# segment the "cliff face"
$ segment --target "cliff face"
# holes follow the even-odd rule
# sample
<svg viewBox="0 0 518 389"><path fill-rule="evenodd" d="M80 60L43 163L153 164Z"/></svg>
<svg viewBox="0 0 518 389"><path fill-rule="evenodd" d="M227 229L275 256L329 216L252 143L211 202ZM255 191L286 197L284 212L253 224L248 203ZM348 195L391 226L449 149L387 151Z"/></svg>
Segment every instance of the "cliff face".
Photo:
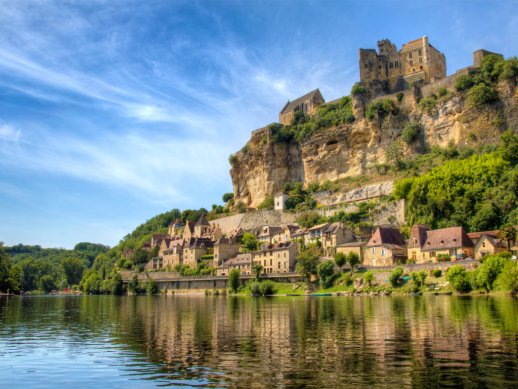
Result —
<svg viewBox="0 0 518 389"><path fill-rule="evenodd" d="M250 140L242 150L236 153L232 161L231 174L236 202L241 200L246 206L256 207L267 195L272 195L281 190L286 182L302 181L306 184L331 180L373 172L376 166L387 162L387 151L390 145L396 142L403 148L403 154L408 155L417 152L425 146L446 146L451 142L460 145L472 145L497 141L502 131L508 128L518 131L518 90L513 82L500 82L497 87L500 101L472 109L467 103L465 93L454 92L450 80L446 79L444 83L428 85L417 92L424 97L428 97L442 86L448 87L449 94L439 99L433 108L427 112L418 107L415 91L406 91L401 102L397 102L396 95L389 95L382 98L391 98L399 109L398 115L389 114L380 119L369 120L364 117L365 107L374 101L363 101L358 97L354 99L353 108L355 119L354 123L336 126L319 131L303 142L275 143L270 139L270 130L266 128L254 131ZM421 130L417 140L408 145L401 141L401 134L406 124L411 121L419 123Z"/></svg>

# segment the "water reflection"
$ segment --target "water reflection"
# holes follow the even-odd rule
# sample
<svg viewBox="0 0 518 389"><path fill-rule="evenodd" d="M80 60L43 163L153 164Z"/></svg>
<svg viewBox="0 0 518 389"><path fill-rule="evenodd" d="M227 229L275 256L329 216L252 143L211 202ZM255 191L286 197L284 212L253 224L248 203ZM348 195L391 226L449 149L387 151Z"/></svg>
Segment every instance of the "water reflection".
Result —
<svg viewBox="0 0 518 389"><path fill-rule="evenodd" d="M132 297L86 296L80 297L0 298L0 383L18 382L12 378L23 376L27 387L44 386L49 383L87 387L98 386L101 381L105 387L136 387L164 385L194 387L311 388L366 387L515 387L518 382L518 302L513 298L457 297L380 297L322 298L286 297L266 298L186 296L154 297Z"/></svg>

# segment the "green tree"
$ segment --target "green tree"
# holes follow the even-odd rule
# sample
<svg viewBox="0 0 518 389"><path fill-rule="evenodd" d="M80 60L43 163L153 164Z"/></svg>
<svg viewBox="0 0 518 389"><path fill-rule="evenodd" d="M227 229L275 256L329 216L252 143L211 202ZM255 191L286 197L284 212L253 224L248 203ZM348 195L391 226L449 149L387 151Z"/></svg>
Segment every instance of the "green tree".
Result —
<svg viewBox="0 0 518 389"><path fill-rule="evenodd" d="M391 284L393 287L397 287L399 284L401 280L402 274L403 276L404 271L402 267L396 267L391 273L389 277L389 280Z"/></svg>
<svg viewBox="0 0 518 389"><path fill-rule="evenodd" d="M274 208L274 198L271 196L266 196L263 201L259 204L258 209L264 209L273 210Z"/></svg>
<svg viewBox="0 0 518 389"><path fill-rule="evenodd" d="M148 295L154 295L158 293L159 292L158 285L156 281L152 279L151 279L147 282L146 287L146 291Z"/></svg>
<svg viewBox="0 0 518 389"><path fill-rule="evenodd" d="M495 282L503 270L506 264L509 260L508 258L501 255L491 255L484 258L482 263L480 267L477 271L476 283L478 287L482 287L488 292L493 290Z"/></svg>
<svg viewBox="0 0 518 389"><path fill-rule="evenodd" d="M468 274L465 268L460 265L455 265L448 269L446 275L446 279L452 286L456 291L464 293L469 292L472 288L470 283Z"/></svg>
<svg viewBox="0 0 518 389"><path fill-rule="evenodd" d="M319 256L316 250L309 249L298 254L296 258L296 271L302 276L309 282L311 276L317 274L317 268L319 261Z"/></svg>
<svg viewBox="0 0 518 389"><path fill-rule="evenodd" d="M420 124L416 122L412 121L409 121L405 126L402 132L401 136L404 142L409 145L415 141L420 131Z"/></svg>
<svg viewBox="0 0 518 389"><path fill-rule="evenodd" d="M263 266L259 264L257 264L253 266L253 270L255 277L256 280L259 280L262 272L263 270Z"/></svg>
<svg viewBox="0 0 518 389"><path fill-rule="evenodd" d="M241 242L245 249L250 252L252 251L256 251L259 247L259 243L255 235L251 234L252 233L245 232L241 240Z"/></svg>
<svg viewBox="0 0 518 389"><path fill-rule="evenodd" d="M515 241L517 237L517 231L512 224L508 224L501 227L499 233L499 238L506 241L508 250L509 252L511 249L511 241Z"/></svg>
<svg viewBox="0 0 518 389"><path fill-rule="evenodd" d="M504 160L509 162L512 166L516 166L518 163L518 135L514 133L513 129L509 129L501 135L501 139L500 154Z"/></svg>
<svg viewBox="0 0 518 389"><path fill-rule="evenodd" d="M330 287L332 283L334 274L334 266L333 262L329 260L319 264L317 268L317 272L318 274L321 287L325 289Z"/></svg>
<svg viewBox="0 0 518 389"><path fill-rule="evenodd" d="M347 254L347 261L351 269L351 272L354 272L355 267L360 263L360 259L359 255L355 252L352 251Z"/></svg>
<svg viewBox="0 0 518 389"><path fill-rule="evenodd" d="M502 270L495 283L499 290L508 291L514 293L518 292L518 263L514 261L507 261L504 266Z"/></svg>
<svg viewBox="0 0 518 389"><path fill-rule="evenodd" d="M416 292L420 291L425 284L425 281L427 277L427 274L425 270L417 272L412 272L410 275L413 281L414 285L414 292Z"/></svg>
<svg viewBox="0 0 518 389"><path fill-rule="evenodd" d="M261 282L259 285L259 291L261 295L265 296L275 294L276 292L274 283L270 280L268 280Z"/></svg>
<svg viewBox="0 0 518 389"><path fill-rule="evenodd" d="M85 267L83 261L78 258L70 257L64 259L62 263L63 272L64 272L68 285L76 285L80 283Z"/></svg>
<svg viewBox="0 0 518 389"><path fill-rule="evenodd" d="M234 198L234 193L230 192L229 193L225 193L222 197L223 202L226 203L230 200Z"/></svg>
<svg viewBox="0 0 518 389"><path fill-rule="evenodd" d="M363 279L366 283L370 288L372 285L372 283L374 279L374 275L372 271L368 270L370 271L365 272L364 276L363 274Z"/></svg>
<svg viewBox="0 0 518 389"><path fill-rule="evenodd" d="M11 267L10 255L8 254L3 245L3 242L0 242L0 291L7 292L8 290L12 290L10 275Z"/></svg>
<svg viewBox="0 0 518 389"><path fill-rule="evenodd" d="M46 293L48 293L56 289L56 284L54 278L50 275L46 274L41 277L38 282L38 288Z"/></svg>
<svg viewBox="0 0 518 389"><path fill-rule="evenodd" d="M467 98L468 104L473 107L477 107L494 102L498 100L498 95L495 90L491 87L484 84L478 84L471 88L468 93Z"/></svg>
<svg viewBox="0 0 518 389"><path fill-rule="evenodd" d="M469 75L461 75L456 79L455 84L454 86L457 91L462 91L470 89L475 84L473 79L474 78Z"/></svg>
<svg viewBox="0 0 518 389"><path fill-rule="evenodd" d="M232 292L235 293L238 291L240 283L240 271L237 269L232 269L229 274L228 278L229 284L229 286Z"/></svg>
<svg viewBox="0 0 518 389"><path fill-rule="evenodd" d="M103 279L94 271L90 271L86 278L82 280L82 290L87 294L97 294L101 293Z"/></svg>
<svg viewBox="0 0 518 389"><path fill-rule="evenodd" d="M341 272L343 267L347 261L347 257L344 253L340 252L339 252L335 254L335 261L336 265L340 268Z"/></svg>

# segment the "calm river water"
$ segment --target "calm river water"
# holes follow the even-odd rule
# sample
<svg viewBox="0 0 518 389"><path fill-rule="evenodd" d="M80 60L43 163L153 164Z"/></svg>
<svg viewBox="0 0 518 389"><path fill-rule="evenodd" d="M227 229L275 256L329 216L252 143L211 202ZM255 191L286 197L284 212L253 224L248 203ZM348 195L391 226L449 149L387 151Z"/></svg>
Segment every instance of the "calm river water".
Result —
<svg viewBox="0 0 518 389"><path fill-rule="evenodd" d="M48 297L0 298L0 388L142 388L155 386L226 388L269 388L452 387L505 388L518 387L518 299L507 298L431 296L425 297L282 297L267 298L190 296L141 297L86 296L73 297Z"/></svg>

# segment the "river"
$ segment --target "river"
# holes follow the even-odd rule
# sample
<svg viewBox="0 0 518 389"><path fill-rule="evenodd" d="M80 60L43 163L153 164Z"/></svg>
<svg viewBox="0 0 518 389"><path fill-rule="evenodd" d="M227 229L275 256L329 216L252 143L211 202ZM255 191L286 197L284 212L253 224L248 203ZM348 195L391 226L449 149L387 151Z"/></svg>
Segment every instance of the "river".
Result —
<svg viewBox="0 0 518 389"><path fill-rule="evenodd" d="M208 388L319 388L454 387L505 388L518 387L518 300L508 297L465 297L443 296L401 297L284 297L262 298L214 296L140 296L48 296L44 297L0 297L0 388L142 388L158 386Z"/></svg>

